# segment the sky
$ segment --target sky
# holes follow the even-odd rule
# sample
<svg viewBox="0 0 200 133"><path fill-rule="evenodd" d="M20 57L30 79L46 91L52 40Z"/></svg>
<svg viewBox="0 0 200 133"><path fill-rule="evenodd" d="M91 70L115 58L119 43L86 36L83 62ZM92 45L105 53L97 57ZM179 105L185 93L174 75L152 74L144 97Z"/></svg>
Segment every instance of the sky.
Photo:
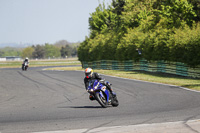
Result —
<svg viewBox="0 0 200 133"><path fill-rule="evenodd" d="M38 44L43 44L48 43L53 44L61 40L66 40L72 43L85 41L85 37L89 35L89 24L88 20L91 13L95 12L97 6L104 1L107 5L111 3L111 0L0 0L0 44L5 43L16 43L21 44L25 43Z"/></svg>

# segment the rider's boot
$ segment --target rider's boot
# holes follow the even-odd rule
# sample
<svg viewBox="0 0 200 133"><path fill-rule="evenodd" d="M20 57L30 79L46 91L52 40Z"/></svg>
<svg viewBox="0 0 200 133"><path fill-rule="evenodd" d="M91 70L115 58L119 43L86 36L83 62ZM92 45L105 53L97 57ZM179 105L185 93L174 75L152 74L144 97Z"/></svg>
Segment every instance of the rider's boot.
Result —
<svg viewBox="0 0 200 133"><path fill-rule="evenodd" d="M113 98L116 97L116 93L112 91L114 90L111 89L111 87L108 83L107 86L107 87L111 94Z"/></svg>

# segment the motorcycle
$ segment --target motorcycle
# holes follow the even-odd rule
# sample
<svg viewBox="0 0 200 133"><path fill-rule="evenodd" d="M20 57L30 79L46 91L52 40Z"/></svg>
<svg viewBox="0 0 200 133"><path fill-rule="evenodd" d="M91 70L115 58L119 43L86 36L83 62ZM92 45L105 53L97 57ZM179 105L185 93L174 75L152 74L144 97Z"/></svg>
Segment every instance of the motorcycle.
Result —
<svg viewBox="0 0 200 133"><path fill-rule="evenodd" d="M22 65L22 69L23 71L27 71L28 66L28 62L24 62Z"/></svg>
<svg viewBox="0 0 200 133"><path fill-rule="evenodd" d="M119 103L117 99L117 96L115 95L116 96L112 96L110 92L105 85L104 85L97 80L95 79L94 79L89 82L89 86L87 90L89 94L90 93L95 99L96 100L97 100L100 105L104 108L108 107L108 105L113 105L111 106L116 107L120 104Z"/></svg>

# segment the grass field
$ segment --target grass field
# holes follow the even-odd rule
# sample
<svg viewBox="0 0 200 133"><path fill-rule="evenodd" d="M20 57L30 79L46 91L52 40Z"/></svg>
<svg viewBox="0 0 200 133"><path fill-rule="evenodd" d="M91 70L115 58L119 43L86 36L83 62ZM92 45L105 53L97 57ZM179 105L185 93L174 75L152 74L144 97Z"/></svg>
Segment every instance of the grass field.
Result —
<svg viewBox="0 0 200 133"><path fill-rule="evenodd" d="M74 65L81 65L80 60L79 62L77 58L70 58L68 59L55 59L47 60L49 59L43 60L30 60L29 63L30 61L29 65L30 67L45 66L59 66ZM0 68L16 68L21 67L23 61L0 61Z"/></svg>

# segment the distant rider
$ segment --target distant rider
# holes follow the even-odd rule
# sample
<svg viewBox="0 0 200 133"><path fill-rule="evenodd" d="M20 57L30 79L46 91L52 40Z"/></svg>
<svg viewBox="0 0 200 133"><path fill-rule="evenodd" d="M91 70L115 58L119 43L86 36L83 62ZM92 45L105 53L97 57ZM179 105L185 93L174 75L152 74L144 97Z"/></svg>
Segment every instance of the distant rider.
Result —
<svg viewBox="0 0 200 133"><path fill-rule="evenodd" d="M84 80L86 91L89 85L89 81L93 79L96 79L108 88L108 89L111 93L111 94L113 97L117 95L112 91L111 86L112 85L108 82L106 82L103 78L102 79L98 73L94 72L93 71L91 68L86 68L85 71L85 76ZM94 100L94 98L91 94L89 97L90 100Z"/></svg>
<svg viewBox="0 0 200 133"><path fill-rule="evenodd" d="M25 64L27 61L27 65L29 65L29 60L27 56L23 62L22 66L23 68Z"/></svg>

